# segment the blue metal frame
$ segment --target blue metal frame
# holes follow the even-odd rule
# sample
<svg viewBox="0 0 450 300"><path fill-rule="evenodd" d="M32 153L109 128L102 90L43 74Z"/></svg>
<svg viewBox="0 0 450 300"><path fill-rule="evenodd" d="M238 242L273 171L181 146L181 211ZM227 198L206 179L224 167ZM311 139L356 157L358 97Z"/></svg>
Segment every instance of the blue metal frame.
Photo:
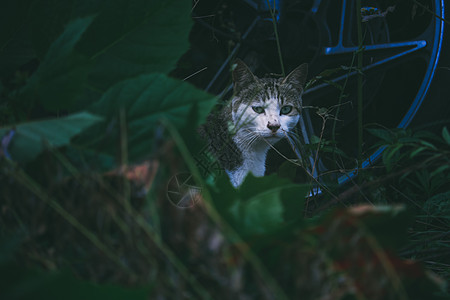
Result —
<svg viewBox="0 0 450 300"><path fill-rule="evenodd" d="M424 80L425 84L422 84L416 97L405 115L397 127L398 128L406 128L410 124L421 105L431 84L431 82L434 76L439 59L441 51L444 28L444 0L436 0L434 5L441 8L440 13L436 19L435 32L434 41L435 41L430 60ZM367 159L362 164L362 168L364 169L371 166L380 159L383 152L386 148L386 146L381 147ZM353 179L358 173L358 169L354 169L354 170L338 178L338 183L343 184ZM414 48L408 51L409 54L412 50L416 51L418 49ZM402 56L408 53L404 52L398 55Z"/></svg>
<svg viewBox="0 0 450 300"><path fill-rule="evenodd" d="M427 68L425 77L415 99L397 127L400 128L406 128L410 123L416 114L422 103L430 86L435 73L441 50L444 27L444 0L435 0L435 7L440 7L439 15L436 19L434 40L431 58ZM426 47L428 42L424 40L412 41L371 45L364 46L364 51L391 50L398 49L399 53L381 60L368 66L364 67L362 71L368 70L398 59ZM271 9L275 14L278 23L280 19L283 0L242 0L255 10L260 12L260 16L256 17L242 37L244 39L249 35L259 21L264 18L266 13L269 13ZM345 16L348 0L343 0L338 40L335 46L325 48L323 54L328 55L351 53L356 51L359 47L349 47L344 45ZM241 43L238 43L216 73L206 88L207 92L209 90L229 64L231 59L241 46ZM372 166L381 156L386 147L381 147L362 163L362 169ZM343 184L353 179L358 174L358 168L342 176L338 177L338 183ZM317 13L323 0L314 0L311 11L313 13ZM329 84L324 83L316 86L305 91L305 95L325 87ZM331 80L335 82L341 81L347 77L356 75L356 71L354 71ZM309 143L304 123L302 127L305 142ZM228 92L233 87L230 86L223 90L222 95Z"/></svg>

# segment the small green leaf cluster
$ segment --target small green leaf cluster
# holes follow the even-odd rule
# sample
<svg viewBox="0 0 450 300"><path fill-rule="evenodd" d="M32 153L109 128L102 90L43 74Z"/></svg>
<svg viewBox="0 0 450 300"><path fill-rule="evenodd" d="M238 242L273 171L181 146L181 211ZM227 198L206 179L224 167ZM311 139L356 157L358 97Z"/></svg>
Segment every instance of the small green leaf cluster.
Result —
<svg viewBox="0 0 450 300"><path fill-rule="evenodd" d="M412 238L408 246L404 248L405 255L425 261L434 270L448 279L449 274L444 267L450 261L449 246L444 237L450 233L450 223L448 217L450 202L449 188L450 184L450 137L447 127L443 127L440 132L418 131L396 129L390 130L377 128L369 129L370 133L378 138L377 146L383 148L382 162L385 167L385 172L379 171L374 173L373 181L384 181L372 192L379 193L377 198L381 197L388 203L405 203L416 215L416 221L410 229Z"/></svg>
<svg viewBox="0 0 450 300"><path fill-rule="evenodd" d="M241 187L237 190L232 188L231 184L227 177L221 177L212 187L212 198L218 210L222 212L226 221L243 237L261 237L279 233L292 225L302 222L305 197L309 194L310 186L306 184L302 185L292 183L290 180L279 178L274 175L268 176L261 178L257 178L250 174L246 178Z"/></svg>
<svg viewBox="0 0 450 300"><path fill-rule="evenodd" d="M416 131L398 129L388 130L376 128L368 129L371 134L379 138L379 142L374 147L384 147L382 159L384 165L389 173L401 169L402 173L399 177L400 182L403 180L411 182L411 177L415 177L416 181L422 192L429 196L437 192L446 185L450 178L450 139L447 127L442 128L441 136L429 131Z"/></svg>

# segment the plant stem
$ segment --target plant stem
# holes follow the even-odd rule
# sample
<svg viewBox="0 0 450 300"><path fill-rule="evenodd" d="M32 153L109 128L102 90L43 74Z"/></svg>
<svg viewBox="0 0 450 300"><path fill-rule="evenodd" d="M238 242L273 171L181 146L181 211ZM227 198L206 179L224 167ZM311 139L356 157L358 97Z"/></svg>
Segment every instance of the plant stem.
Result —
<svg viewBox="0 0 450 300"><path fill-rule="evenodd" d="M98 181L104 188L105 190L110 191L110 195L118 200L118 202L122 204L126 212L147 235L155 244L179 273L191 286L201 299L212 299L208 292L197 280L190 272L188 268L184 264L163 240L159 232L151 225L148 222L141 213L135 210L126 199L122 199L119 193L115 191L113 187L102 181Z"/></svg>
<svg viewBox="0 0 450 300"><path fill-rule="evenodd" d="M363 44L361 12L361 0L356 0L356 11L357 31L358 43L359 47L357 51L357 67L358 71L357 76L357 104L358 136L358 169L362 168L362 156L363 134L363 74L361 73L363 65Z"/></svg>
<svg viewBox="0 0 450 300"><path fill-rule="evenodd" d="M377 240L363 222L357 221L357 226L362 229L364 233L365 239L368 245L372 250L374 255L377 257L378 261L381 265L385 272L385 274L392 286L398 299L403 300L407 300L408 296L405 288L401 280L398 272L393 264L389 258L386 251L383 249ZM358 2L361 0L357 0Z"/></svg>
<svg viewBox="0 0 450 300"><path fill-rule="evenodd" d="M130 183L129 182L125 175L128 167L128 142L127 129L126 110L122 107L119 111L120 136L120 172L122 176L123 181L123 185L124 203L127 207L131 207L130 201L131 193Z"/></svg>
<svg viewBox="0 0 450 300"><path fill-rule="evenodd" d="M128 146L127 127L126 112L124 108L122 106L119 111L120 136L120 156L121 162L120 160L121 167L125 169L127 167L128 163Z"/></svg>
<svg viewBox="0 0 450 300"><path fill-rule="evenodd" d="M268 271L250 247L228 223L221 216L214 206L211 193L209 191L191 154L187 148L182 138L174 126L166 120L162 118L162 122L168 130L179 150L194 178L196 183L202 187L202 197L204 201L203 203L210 218L221 227L225 235L228 239L241 253L244 258L254 267L258 274L271 290L276 299L285 300L289 299L277 282Z"/></svg>
<svg viewBox="0 0 450 300"><path fill-rule="evenodd" d="M345 94L345 90L347 86L348 80L354 66L356 55L356 53L353 53L352 60L350 66L348 70L347 75L340 91L339 100L338 98L338 103L335 116L333 121L332 132L332 142L334 143L335 147L337 149L336 128L337 122L339 118L340 111L342 103L342 99L344 98ZM333 150L333 156L335 164L335 167L338 168L337 161L338 161L336 153Z"/></svg>
<svg viewBox="0 0 450 300"><path fill-rule="evenodd" d="M96 247L106 255L109 259L115 263L122 269L133 277L137 277L137 275L105 244L91 231L77 220L76 218L62 207L59 202L49 196L36 181L35 181L22 169L13 163L12 161L6 160L11 168L16 170L11 170L10 175L38 198L44 202L57 212L60 216L76 229Z"/></svg>
<svg viewBox="0 0 450 300"><path fill-rule="evenodd" d="M442 17L438 15L427 6L421 3L416 0L413 0L414 3L422 8L437 18L441 21L442 21L450 25L450 22Z"/></svg>
<svg viewBox="0 0 450 300"><path fill-rule="evenodd" d="M273 9L271 8L269 0L266 0L268 5L271 16L272 21L274 29L274 32L276 40L278 54L281 67L282 77L286 76L284 66L279 39L277 27L277 23L275 17L275 6L276 8L275 2L277 0L274 0L274 7Z"/></svg>

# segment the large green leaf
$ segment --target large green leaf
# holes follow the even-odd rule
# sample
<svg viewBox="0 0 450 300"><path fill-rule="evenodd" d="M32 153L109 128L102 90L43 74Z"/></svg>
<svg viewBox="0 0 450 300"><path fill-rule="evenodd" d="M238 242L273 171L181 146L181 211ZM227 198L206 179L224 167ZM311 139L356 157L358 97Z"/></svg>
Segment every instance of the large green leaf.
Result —
<svg viewBox="0 0 450 300"><path fill-rule="evenodd" d="M66 27L63 33L53 43L50 47L44 59L37 70L30 79L22 94L22 99L37 101L48 109L55 110L62 109L70 107L71 103L81 90L88 73L88 60L74 52L75 45L79 40L84 32L92 22L93 17L85 17L70 22Z"/></svg>
<svg viewBox="0 0 450 300"><path fill-rule="evenodd" d="M129 155L131 160L135 160L150 154L154 146L153 138L158 129L159 120L165 119L179 130L187 127L193 130L205 119L215 102L213 96L202 91L185 82L170 78L162 74L146 74L118 83L107 91L100 100L93 104L90 109L93 113L104 116L108 120L108 124L97 126L84 135L80 142L84 144L91 142L99 137L103 137L96 143L96 149L106 153L114 153L121 138L119 134L120 123L118 118L121 108L126 112L126 119L128 142ZM188 116L196 115L195 121Z"/></svg>
<svg viewBox="0 0 450 300"><path fill-rule="evenodd" d="M100 121L102 118L89 113L84 112L61 118L57 118L48 120L30 122L4 128L0 128L0 137L9 136L12 129L14 133L11 140L7 146L7 150L14 160L23 161L30 161L36 157L44 148L44 144L55 147L66 145L70 142L71 138L79 133L83 130Z"/></svg>
<svg viewBox="0 0 450 300"><path fill-rule="evenodd" d="M188 37L192 23L190 16L191 2L183 0L117 0L106 2L101 11L76 47L80 52L95 61L95 66L90 76L90 82L91 88L103 91L117 82L146 73L157 72L166 73L172 70L180 56L189 48Z"/></svg>
<svg viewBox="0 0 450 300"><path fill-rule="evenodd" d="M276 232L294 222L297 222L302 219L304 202L306 196L310 188L310 185L302 185L294 184L288 180L276 177L275 175L257 178L249 174L241 186L237 190L232 187L228 178L220 178L212 189L214 203L217 208L237 231L243 236L257 236Z"/></svg>

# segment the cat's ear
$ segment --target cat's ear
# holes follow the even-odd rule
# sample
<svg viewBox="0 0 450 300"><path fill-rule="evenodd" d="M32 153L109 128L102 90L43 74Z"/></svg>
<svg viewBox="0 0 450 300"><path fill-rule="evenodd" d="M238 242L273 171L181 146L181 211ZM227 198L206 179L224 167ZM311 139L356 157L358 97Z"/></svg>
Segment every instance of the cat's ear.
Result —
<svg viewBox="0 0 450 300"><path fill-rule="evenodd" d="M235 66L232 72L232 77L234 85L234 90L236 94L240 92L241 90L258 81L257 77L254 75L243 61L237 58L234 62L234 66Z"/></svg>
<svg viewBox="0 0 450 300"><path fill-rule="evenodd" d="M306 79L308 72L308 65L307 63L303 63L295 69L288 75L285 78L282 82L282 84L289 84L293 86L295 88L302 91L306 81Z"/></svg>

